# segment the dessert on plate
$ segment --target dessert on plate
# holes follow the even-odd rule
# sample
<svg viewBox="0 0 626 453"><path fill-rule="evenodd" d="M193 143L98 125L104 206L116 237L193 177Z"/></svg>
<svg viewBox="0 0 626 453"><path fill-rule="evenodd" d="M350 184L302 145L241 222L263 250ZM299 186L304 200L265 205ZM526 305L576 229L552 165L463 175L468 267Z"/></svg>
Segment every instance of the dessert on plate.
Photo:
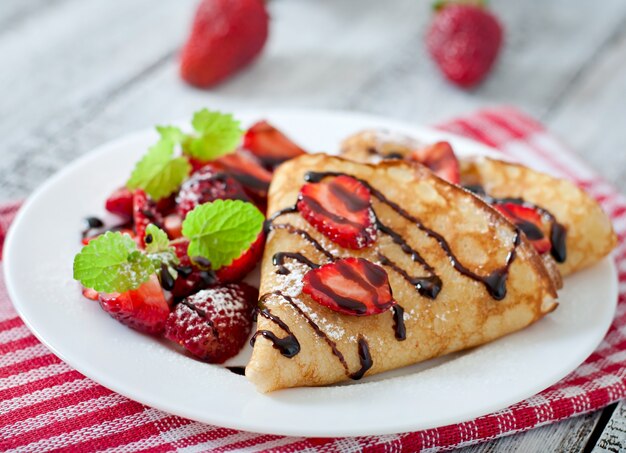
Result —
<svg viewBox="0 0 626 453"><path fill-rule="evenodd" d="M81 248L74 261L74 278L82 284L84 296L96 302L115 320L145 334L165 337L195 359L216 364L226 363L250 343L254 350L244 373L261 393L289 387L327 385L379 373L489 342L532 324L557 307L557 292L564 276L595 263L611 251L616 241L610 222L594 200L572 184L512 163L484 158L458 160L448 142L424 145L408 137L377 131L363 131L344 140L341 157L309 153L268 122L260 120L244 132L233 116L204 109L194 114L189 132L173 126L157 126L159 137L136 164L125 184L111 193L105 201L107 218L88 217ZM260 286L251 273L260 261Z"/></svg>
<svg viewBox="0 0 626 453"><path fill-rule="evenodd" d="M403 159L424 164L440 176L475 193L497 209L529 234L539 253L552 256L561 274L566 276L594 264L605 256L615 247L617 240L609 218L594 199L570 181L553 177L522 165L483 156L457 159L449 142L425 144L405 135L382 130L365 130L346 138L341 145L341 156L361 162L378 162L382 160Z"/></svg>
<svg viewBox="0 0 626 453"><path fill-rule="evenodd" d="M472 194L433 175L427 168L398 161L387 161L377 165L363 164L323 155L308 155L289 161L278 168L270 189L268 238L262 264L261 301L253 354L245 374L263 392L294 386L330 384L396 368L488 342L531 324L556 307L556 285L529 240L500 214Z"/></svg>

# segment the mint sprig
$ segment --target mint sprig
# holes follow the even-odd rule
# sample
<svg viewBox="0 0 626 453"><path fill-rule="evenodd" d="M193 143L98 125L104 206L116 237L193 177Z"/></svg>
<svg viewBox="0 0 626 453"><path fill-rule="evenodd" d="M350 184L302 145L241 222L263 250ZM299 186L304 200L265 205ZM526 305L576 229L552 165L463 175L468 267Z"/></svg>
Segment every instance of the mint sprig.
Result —
<svg viewBox="0 0 626 453"><path fill-rule="evenodd" d="M148 280L155 270L152 260L138 250L136 243L129 235L118 232L107 232L89 242L75 257L73 267L73 278L80 281L83 286L105 293L120 292L136 289Z"/></svg>
<svg viewBox="0 0 626 453"><path fill-rule="evenodd" d="M163 138L150 148L147 153L136 165L126 186L131 190L139 188L143 189L149 196L155 200L159 200L168 196L175 192L182 183L189 175L191 171L191 166L187 159L183 157L174 158L174 153L175 143L169 138Z"/></svg>
<svg viewBox="0 0 626 453"><path fill-rule="evenodd" d="M217 270L222 267L229 264L243 253L257 238L263 228L264 216L253 204L239 200L217 200L210 203L206 203L198 206L186 216L182 226L182 234L189 240L188 253L190 257L200 256L210 261L213 270Z"/></svg>
<svg viewBox="0 0 626 453"><path fill-rule="evenodd" d="M243 134L240 124L231 114L226 114L216 111L210 111L206 108L195 113L192 120L192 125L196 134L187 136L184 142L185 153L203 162L212 160L234 151L240 142Z"/></svg>
<svg viewBox="0 0 626 453"><path fill-rule="evenodd" d="M153 224L149 224L146 229L144 240L146 253L149 259L153 262L155 269L159 269L163 263L174 280L178 275L176 267L180 262L174 247L170 245L170 240L165 232Z"/></svg>

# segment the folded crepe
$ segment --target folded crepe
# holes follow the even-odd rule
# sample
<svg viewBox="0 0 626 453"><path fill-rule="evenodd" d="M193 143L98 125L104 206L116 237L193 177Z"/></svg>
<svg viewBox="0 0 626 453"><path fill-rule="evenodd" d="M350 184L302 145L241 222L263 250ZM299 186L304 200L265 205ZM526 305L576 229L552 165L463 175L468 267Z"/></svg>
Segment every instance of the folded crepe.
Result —
<svg viewBox="0 0 626 453"><path fill-rule="evenodd" d="M364 164L324 155L306 155L283 164L276 172L269 191L268 237L262 262L259 313L252 357L246 368L246 376L262 393L289 387L326 385L390 370L489 342L532 324L556 307L556 284L533 247L523 235L491 207L470 193L435 176L423 166L400 161L385 161L378 165ZM337 263L347 257L362 258L383 268L397 306L377 314L362 316L342 313L323 305L302 290L309 271L327 263ZM325 231L325 224L311 225L298 209L301 190L306 183L323 184L345 175L359 182L360 192L365 186L370 195L370 214L376 227L375 240L346 248ZM330 220L340 222L337 213L327 212ZM353 288L333 288L339 294ZM349 208L350 200L341 200Z"/></svg>
<svg viewBox="0 0 626 453"><path fill-rule="evenodd" d="M549 254L555 261L545 260L548 267L555 267L562 275L566 276L596 263L610 253L618 242L610 220L596 201L571 182L542 173L522 165L485 157L459 158L460 168L460 184L476 192L491 204L513 202L539 210L542 216L551 224L550 231L552 246ZM409 158L414 151L427 145L404 135L382 130L364 130L345 139L342 144L342 157L361 162L378 162L382 160Z"/></svg>

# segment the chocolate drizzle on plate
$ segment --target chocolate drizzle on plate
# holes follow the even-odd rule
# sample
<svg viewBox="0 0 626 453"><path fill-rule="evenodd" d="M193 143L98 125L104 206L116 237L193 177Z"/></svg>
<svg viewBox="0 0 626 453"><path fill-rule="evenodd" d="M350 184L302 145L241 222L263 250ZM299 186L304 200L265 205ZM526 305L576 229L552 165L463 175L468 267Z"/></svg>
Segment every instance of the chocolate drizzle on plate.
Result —
<svg viewBox="0 0 626 453"><path fill-rule="evenodd" d="M567 231L564 225L560 224L552 213L548 210L542 207L518 197L510 197L500 198L489 196L481 185L468 185L463 188L472 192L484 200L488 204L496 205L510 203L526 207L535 210L546 220L550 223L550 236L551 248L550 253L557 263L564 263L567 258L566 237ZM531 240L541 239L543 236L543 232L539 231L536 226L528 222L529 226L523 224L518 226L527 236Z"/></svg>
<svg viewBox="0 0 626 453"><path fill-rule="evenodd" d="M229 366L225 368L227 369L233 373L238 375L245 376L245 367L241 366Z"/></svg>
<svg viewBox="0 0 626 453"><path fill-rule="evenodd" d="M116 225L110 227L106 227L104 222L100 218L91 216L84 219L85 224L85 228L81 232L81 236L83 239L90 238L100 235L109 231L113 232L132 228L132 222L126 222L122 224Z"/></svg>
<svg viewBox="0 0 626 453"><path fill-rule="evenodd" d="M428 236L436 240L440 247L446 254L449 258L451 263L456 270L463 275L482 284L493 299L498 300L502 300L506 295L506 280L508 275L508 271L516 256L516 249L520 242L520 232L516 228L513 248L507 257L503 267L494 271L490 274L485 276L480 275L467 268L456 256L448 243L442 235L424 225L421 220L411 215L396 203L390 200L381 192L364 180L348 174L366 186L372 195L381 202L385 204L399 215L415 225ZM327 177L335 177L346 174L339 172L307 172L304 179L308 182L318 182ZM402 237L394 231L390 229L390 231L394 233L399 237Z"/></svg>

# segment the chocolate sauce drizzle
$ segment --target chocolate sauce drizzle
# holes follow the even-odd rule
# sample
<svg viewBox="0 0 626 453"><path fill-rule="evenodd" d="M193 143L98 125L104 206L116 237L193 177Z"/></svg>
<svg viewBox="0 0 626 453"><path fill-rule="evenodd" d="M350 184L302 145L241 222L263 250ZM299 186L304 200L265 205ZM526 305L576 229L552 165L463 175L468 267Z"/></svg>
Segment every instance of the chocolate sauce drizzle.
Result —
<svg viewBox="0 0 626 453"><path fill-rule="evenodd" d="M306 265L307 266L312 269L318 268L320 266L307 258L307 257L300 253L296 252L278 252L272 256L272 260L273 264L278 267L276 272L281 275L288 275L291 271L285 267L285 260L288 258L292 259Z"/></svg>
<svg viewBox="0 0 626 453"><path fill-rule="evenodd" d="M516 249L520 242L520 232L516 228L513 248L509 253L503 267L494 271L490 274L486 276L479 275L468 268L460 262L443 236L435 231L427 227L417 218L413 216L372 186L365 180L352 176L368 188L371 194L382 203L384 203L402 217L414 224L429 237L435 239L438 243L441 249L445 252L454 268L461 274L482 284L486 289L492 298L496 300L502 300L506 295L506 280L508 275L508 271L516 256ZM332 172L307 172L304 179L308 182L318 182L327 177L336 177L345 174L340 172ZM399 237L402 237L390 229L388 229Z"/></svg>
<svg viewBox="0 0 626 453"><path fill-rule="evenodd" d="M363 337L359 336L358 341L358 351L361 368L357 371L349 375L350 378L354 380L360 380L364 375L373 365L373 361L370 353L369 346L367 342Z"/></svg>
<svg viewBox="0 0 626 453"><path fill-rule="evenodd" d="M287 231L292 234L296 234L300 236L312 245L321 253L329 259L333 261L337 259L337 257L329 251L322 246L317 240L310 235L307 231L297 228L290 224L269 224L267 231L282 229Z"/></svg>
<svg viewBox="0 0 626 453"><path fill-rule="evenodd" d="M257 336L261 335L272 343L274 348L278 350L282 355L288 358L292 358L300 352L300 345L297 339L288 326L278 317L272 314L266 309L262 309L257 313L278 325L281 329L287 333L287 336L280 338L276 336L273 332L266 330L258 330L250 340L250 345L253 347L256 341ZM261 296L260 303L265 299L267 295Z"/></svg>
<svg viewBox="0 0 626 453"><path fill-rule="evenodd" d="M404 309L400 305L396 305L392 308L393 312L395 338L399 341L404 341L406 338L406 329L404 321Z"/></svg>
<svg viewBox="0 0 626 453"><path fill-rule="evenodd" d="M180 303L188 308L194 312L206 322L209 326L215 338L219 338L219 332L205 310L198 307L194 304L190 302L186 299L183 299Z"/></svg>
<svg viewBox="0 0 626 453"><path fill-rule="evenodd" d="M245 376L245 367L241 366L229 366L225 368L227 369L233 373L238 375Z"/></svg>
<svg viewBox="0 0 626 453"><path fill-rule="evenodd" d="M566 237L567 231L564 225L560 224L552 213L548 210L542 207L518 197L511 197L499 198L493 197L486 193L483 187L479 185L468 185L463 187L472 192L483 199L488 204L496 205L510 203L530 208L537 211L541 215L550 223L550 228L551 256L559 263L564 263L567 258ZM525 222L517 225L526 235L531 240L535 240L543 238L543 233L533 224L529 222Z"/></svg>
<svg viewBox="0 0 626 453"><path fill-rule="evenodd" d="M122 224L116 225L110 227L106 227L103 221L100 218L91 216L84 219L85 223L85 228L81 231L81 235L82 239L94 237L109 231L113 232L132 228L132 222L126 222Z"/></svg>

